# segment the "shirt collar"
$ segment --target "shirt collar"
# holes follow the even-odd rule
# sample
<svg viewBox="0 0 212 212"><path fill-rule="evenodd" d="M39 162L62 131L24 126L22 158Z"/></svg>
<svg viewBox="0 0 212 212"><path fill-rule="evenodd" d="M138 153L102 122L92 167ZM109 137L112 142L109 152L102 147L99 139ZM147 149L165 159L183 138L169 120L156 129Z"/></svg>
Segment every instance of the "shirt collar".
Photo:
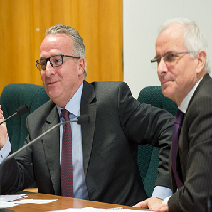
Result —
<svg viewBox="0 0 212 212"><path fill-rule="evenodd" d="M194 86L183 100L181 104L178 108L184 113L186 113L190 99L191 99L196 89L200 82L203 78L203 76Z"/></svg>
<svg viewBox="0 0 212 212"><path fill-rule="evenodd" d="M82 93L83 85L83 83L82 83L76 92L66 105L65 108L62 108L58 106L57 107L59 115L61 114L61 110L63 109L67 109L69 112L70 113L74 115L75 116L79 116L80 114L80 105Z"/></svg>

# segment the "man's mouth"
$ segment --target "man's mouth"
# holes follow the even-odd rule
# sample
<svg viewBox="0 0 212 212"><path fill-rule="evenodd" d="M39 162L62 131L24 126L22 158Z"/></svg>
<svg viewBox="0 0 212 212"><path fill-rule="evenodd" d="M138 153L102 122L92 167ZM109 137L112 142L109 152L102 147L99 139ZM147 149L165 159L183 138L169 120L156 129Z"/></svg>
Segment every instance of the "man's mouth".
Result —
<svg viewBox="0 0 212 212"><path fill-rule="evenodd" d="M162 84L165 84L171 80L164 80L163 79Z"/></svg>
<svg viewBox="0 0 212 212"><path fill-rule="evenodd" d="M55 81L51 82L48 82L47 85L50 86L54 85L59 81Z"/></svg>

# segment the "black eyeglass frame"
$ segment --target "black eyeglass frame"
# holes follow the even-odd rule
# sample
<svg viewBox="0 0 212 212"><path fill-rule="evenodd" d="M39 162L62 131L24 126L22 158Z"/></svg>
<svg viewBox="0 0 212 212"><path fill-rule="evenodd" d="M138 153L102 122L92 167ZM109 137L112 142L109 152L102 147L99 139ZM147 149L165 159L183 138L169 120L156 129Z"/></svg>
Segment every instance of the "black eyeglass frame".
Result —
<svg viewBox="0 0 212 212"><path fill-rule="evenodd" d="M46 65L48 61L49 61L52 67L58 67L62 65L63 63L63 57L69 57L77 59L81 58L79 57L77 57L68 55L58 54L59 55L55 55L47 58L41 58L46 60ZM61 56L62 60L62 63L61 64L57 66L53 66L53 65L50 59L53 57L57 57L55 56ZM39 63L40 65L39 60L36 61L36 66L39 71L44 70L45 72L46 68L44 69L39 69Z"/></svg>
<svg viewBox="0 0 212 212"><path fill-rule="evenodd" d="M152 58L151 63L157 62L158 65L160 63L162 58L163 58L167 55L174 54L172 55L185 54L194 52L192 51L188 51L186 52L179 52L173 53L175 52L169 52L167 53L162 56L156 56L153 60ZM165 58L164 61L165 62L166 62Z"/></svg>

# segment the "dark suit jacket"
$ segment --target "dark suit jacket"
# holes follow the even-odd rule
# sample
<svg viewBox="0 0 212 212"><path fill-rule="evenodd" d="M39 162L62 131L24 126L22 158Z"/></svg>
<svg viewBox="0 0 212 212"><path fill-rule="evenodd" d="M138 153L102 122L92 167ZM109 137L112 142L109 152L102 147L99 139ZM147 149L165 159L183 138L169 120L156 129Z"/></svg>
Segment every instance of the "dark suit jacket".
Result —
<svg viewBox="0 0 212 212"><path fill-rule="evenodd" d="M81 115L88 114L90 118L90 123L82 125L82 135L83 163L86 183L90 200L127 205L132 205L146 198L143 184L138 171L137 162L137 144L151 144L160 148L160 162L158 170L159 174L156 184L167 187L171 187L168 170L168 157L170 149L173 123L173 116L165 111L145 104L141 104L133 98L127 85L122 82L95 82L91 84L84 81L80 110ZM2 174L1 178L2 186L2 193L12 193L30 186L35 178L39 192L60 195L60 158L59 129L58 127L29 147L26 148L13 158L7 160L2 164L1 169ZM29 142L59 122L58 112L55 104L50 100L27 117L27 126L29 134L26 142Z"/></svg>
<svg viewBox="0 0 212 212"><path fill-rule="evenodd" d="M206 201L209 190L212 190L212 171L210 170L212 166L212 80L207 73L198 86L194 94L189 103L187 111L184 117L183 124L181 130L179 138L179 142L177 164L177 170L178 174L183 182L184 182L184 186L177 191L177 192L173 194L168 203L169 208L170 212L175 211L179 212L180 211L206 211ZM176 185L171 168L171 159L170 161L170 169L172 181L173 189L174 193L177 189Z"/></svg>

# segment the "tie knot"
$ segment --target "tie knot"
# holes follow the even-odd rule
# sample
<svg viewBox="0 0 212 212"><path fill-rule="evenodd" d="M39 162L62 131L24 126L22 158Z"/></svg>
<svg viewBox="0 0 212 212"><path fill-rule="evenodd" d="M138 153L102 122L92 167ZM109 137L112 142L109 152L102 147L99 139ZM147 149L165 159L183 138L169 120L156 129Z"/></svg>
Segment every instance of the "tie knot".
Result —
<svg viewBox="0 0 212 212"><path fill-rule="evenodd" d="M180 124L181 125L183 120L184 114L181 110L178 109L176 114L174 122Z"/></svg>
<svg viewBox="0 0 212 212"><path fill-rule="evenodd" d="M70 120L69 117L69 111L65 109L62 109L61 112L63 116L63 118L66 120L64 121L69 121Z"/></svg>

